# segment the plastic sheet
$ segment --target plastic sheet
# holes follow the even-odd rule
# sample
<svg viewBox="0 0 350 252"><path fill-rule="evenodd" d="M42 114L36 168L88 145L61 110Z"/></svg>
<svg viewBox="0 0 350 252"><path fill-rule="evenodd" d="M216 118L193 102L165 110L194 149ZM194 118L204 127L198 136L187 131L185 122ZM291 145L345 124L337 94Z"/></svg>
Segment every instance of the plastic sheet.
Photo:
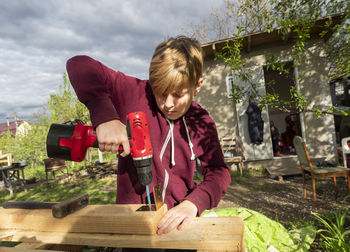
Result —
<svg viewBox="0 0 350 252"><path fill-rule="evenodd" d="M261 252L265 251L274 252L279 251L283 252L294 251L307 251L314 240L316 235L316 230L311 226L307 226L294 230L288 231L284 226L260 213L246 208L224 208L220 209L207 210L202 213L201 217L224 216L239 216L244 220L245 228L244 238L247 251L252 252Z"/></svg>

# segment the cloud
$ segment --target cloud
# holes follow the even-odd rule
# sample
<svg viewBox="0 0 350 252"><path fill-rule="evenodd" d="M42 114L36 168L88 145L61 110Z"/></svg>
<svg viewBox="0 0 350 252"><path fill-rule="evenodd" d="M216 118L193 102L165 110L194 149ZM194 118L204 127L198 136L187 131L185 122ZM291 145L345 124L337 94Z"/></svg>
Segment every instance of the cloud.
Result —
<svg viewBox="0 0 350 252"><path fill-rule="evenodd" d="M106 0L93 1L89 0L44 0L19 1L3 0L0 3L0 94L0 123L6 121L6 117L12 117L15 111L20 119L29 119L36 110L47 103L50 93L58 92L58 86L62 83L62 76L65 71L65 63L68 58L80 54L87 54L112 68L142 79L148 78L148 65L156 45L166 38L182 33L182 28L191 23L198 23L222 3L209 0L193 0L163 1L159 0L145 1L130 0L126 1Z"/></svg>

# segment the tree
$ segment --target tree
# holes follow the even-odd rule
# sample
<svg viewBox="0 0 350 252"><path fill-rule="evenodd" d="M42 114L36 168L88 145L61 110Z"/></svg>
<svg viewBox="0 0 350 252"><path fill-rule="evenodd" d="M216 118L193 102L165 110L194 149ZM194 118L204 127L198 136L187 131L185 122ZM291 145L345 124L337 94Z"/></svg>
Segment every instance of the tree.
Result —
<svg viewBox="0 0 350 252"><path fill-rule="evenodd" d="M193 36L203 43L215 40L225 39L230 37L243 27L247 33L251 33L265 30L266 24L266 18L269 12L269 9L267 0L238 0L236 1L224 0L224 8L215 9L211 14L211 18L207 20L203 19L200 25L191 25L191 31L185 31L189 36Z"/></svg>
<svg viewBox="0 0 350 252"><path fill-rule="evenodd" d="M85 123L89 122L89 114L87 108L80 102L78 100L74 92L67 77L65 73L63 76L63 85L59 86L59 94L51 94L48 104L48 110L50 115L49 124L56 123L63 123L71 120L78 119L84 121Z"/></svg>
<svg viewBox="0 0 350 252"><path fill-rule="evenodd" d="M299 28L306 27L305 31L302 31L302 35L308 33L307 28L313 25L315 20L328 15L339 13L343 13L344 15L342 24L332 27L333 31L333 36L329 38L327 45L328 46L327 50L329 62L331 63L331 70L330 74L331 78L336 78L350 75L350 5L349 1L343 0L325 1L327 0L300 0L282 1L270 0L271 6L271 16L268 28L273 27L281 27L285 32L291 27L300 27ZM325 28L330 28L331 23L327 21ZM325 36L326 32L324 31L320 36Z"/></svg>
<svg viewBox="0 0 350 252"><path fill-rule="evenodd" d="M85 106L79 102L65 74L63 76L63 84L59 86L59 94L51 94L48 102L47 109L46 107L42 109L41 113L36 115L36 122L30 125L30 128L26 134L22 134L12 135L10 132L4 133L0 139L0 149L6 153L12 153L16 161L25 160L34 168L36 164L43 164L43 159L47 157L46 150L46 138L49 128L52 123L63 123L72 119L79 119L88 122L89 115ZM48 110L48 114L44 112Z"/></svg>
<svg viewBox="0 0 350 252"><path fill-rule="evenodd" d="M35 164L41 161L46 155L46 149L45 145L47 132L46 127L44 127L38 122L30 125L30 127L25 133L14 135L9 132L7 132L1 136L0 141L0 148L3 152L8 153L12 153L15 162L19 161L24 160L34 168Z"/></svg>

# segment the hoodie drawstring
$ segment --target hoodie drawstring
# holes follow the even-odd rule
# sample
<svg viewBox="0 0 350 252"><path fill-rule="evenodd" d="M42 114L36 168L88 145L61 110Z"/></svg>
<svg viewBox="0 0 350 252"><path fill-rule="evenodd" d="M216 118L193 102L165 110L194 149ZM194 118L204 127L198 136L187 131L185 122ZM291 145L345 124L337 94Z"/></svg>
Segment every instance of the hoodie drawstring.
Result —
<svg viewBox="0 0 350 252"><path fill-rule="evenodd" d="M193 145L191 141L187 125L185 119L185 117L182 117L183 122L185 126L186 131L189 145L191 153L191 160L195 160L195 155L193 151Z"/></svg>
<svg viewBox="0 0 350 252"><path fill-rule="evenodd" d="M160 154L160 159L161 161L165 151L165 150L171 138L171 162L172 166L175 166L175 160L174 135L173 131L174 127L174 122L167 119L166 119L170 127L168 134L165 140L162 148ZM195 155L193 151L193 145L191 141L187 125L184 117L182 117L183 122L185 127L188 140L189 147L191 152L191 160L195 160ZM165 177L163 186L162 197L164 202L166 190L168 183L169 179L169 175L166 169L165 170Z"/></svg>
<svg viewBox="0 0 350 252"><path fill-rule="evenodd" d="M166 119L170 127L168 134L165 140L162 148L160 154L160 159L161 161L165 151L165 150L168 144L170 139L171 139L171 162L172 166L175 166L175 157L174 138L174 132L173 134L174 125L173 121ZM185 117L182 117L182 120L184 124L187 136L188 142L189 147L191 152L191 160L195 160L195 155L193 149L193 144L190 137L189 132L185 119Z"/></svg>
<svg viewBox="0 0 350 252"><path fill-rule="evenodd" d="M173 132L174 124L173 122L166 119L170 127L169 131L162 148L160 154L160 159L161 161L164 154L166 147L168 145L170 138L171 140L171 162L172 166L175 166L174 151L174 139Z"/></svg>

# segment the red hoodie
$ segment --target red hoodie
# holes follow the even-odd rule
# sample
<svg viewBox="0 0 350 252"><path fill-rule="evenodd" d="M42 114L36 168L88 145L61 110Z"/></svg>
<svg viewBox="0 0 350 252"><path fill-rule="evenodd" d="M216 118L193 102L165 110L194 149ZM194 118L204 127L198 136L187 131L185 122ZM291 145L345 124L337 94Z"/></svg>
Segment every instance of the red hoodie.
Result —
<svg viewBox="0 0 350 252"><path fill-rule="evenodd" d="M163 187L163 198L169 209L175 206L184 200L189 200L197 206L199 214L206 209L215 208L225 193L230 182L230 169L225 163L219 142L215 123L206 111L194 101L184 116L174 121L167 120L157 106L149 81L127 76L120 72L114 71L101 63L87 56L75 56L67 61L67 71L71 82L80 101L86 105L89 110L92 123L94 127L104 122L118 118L125 125L127 113L138 111L144 111L148 119L153 150L153 156L152 165L153 179L149 187L152 195L153 186L160 183ZM138 182L135 168L130 155L124 158L120 157L118 162L117 193L116 202L122 204L142 204L147 203L145 187ZM200 184L196 184L193 177L196 166L196 157L201 161L201 172L204 178Z"/></svg>

